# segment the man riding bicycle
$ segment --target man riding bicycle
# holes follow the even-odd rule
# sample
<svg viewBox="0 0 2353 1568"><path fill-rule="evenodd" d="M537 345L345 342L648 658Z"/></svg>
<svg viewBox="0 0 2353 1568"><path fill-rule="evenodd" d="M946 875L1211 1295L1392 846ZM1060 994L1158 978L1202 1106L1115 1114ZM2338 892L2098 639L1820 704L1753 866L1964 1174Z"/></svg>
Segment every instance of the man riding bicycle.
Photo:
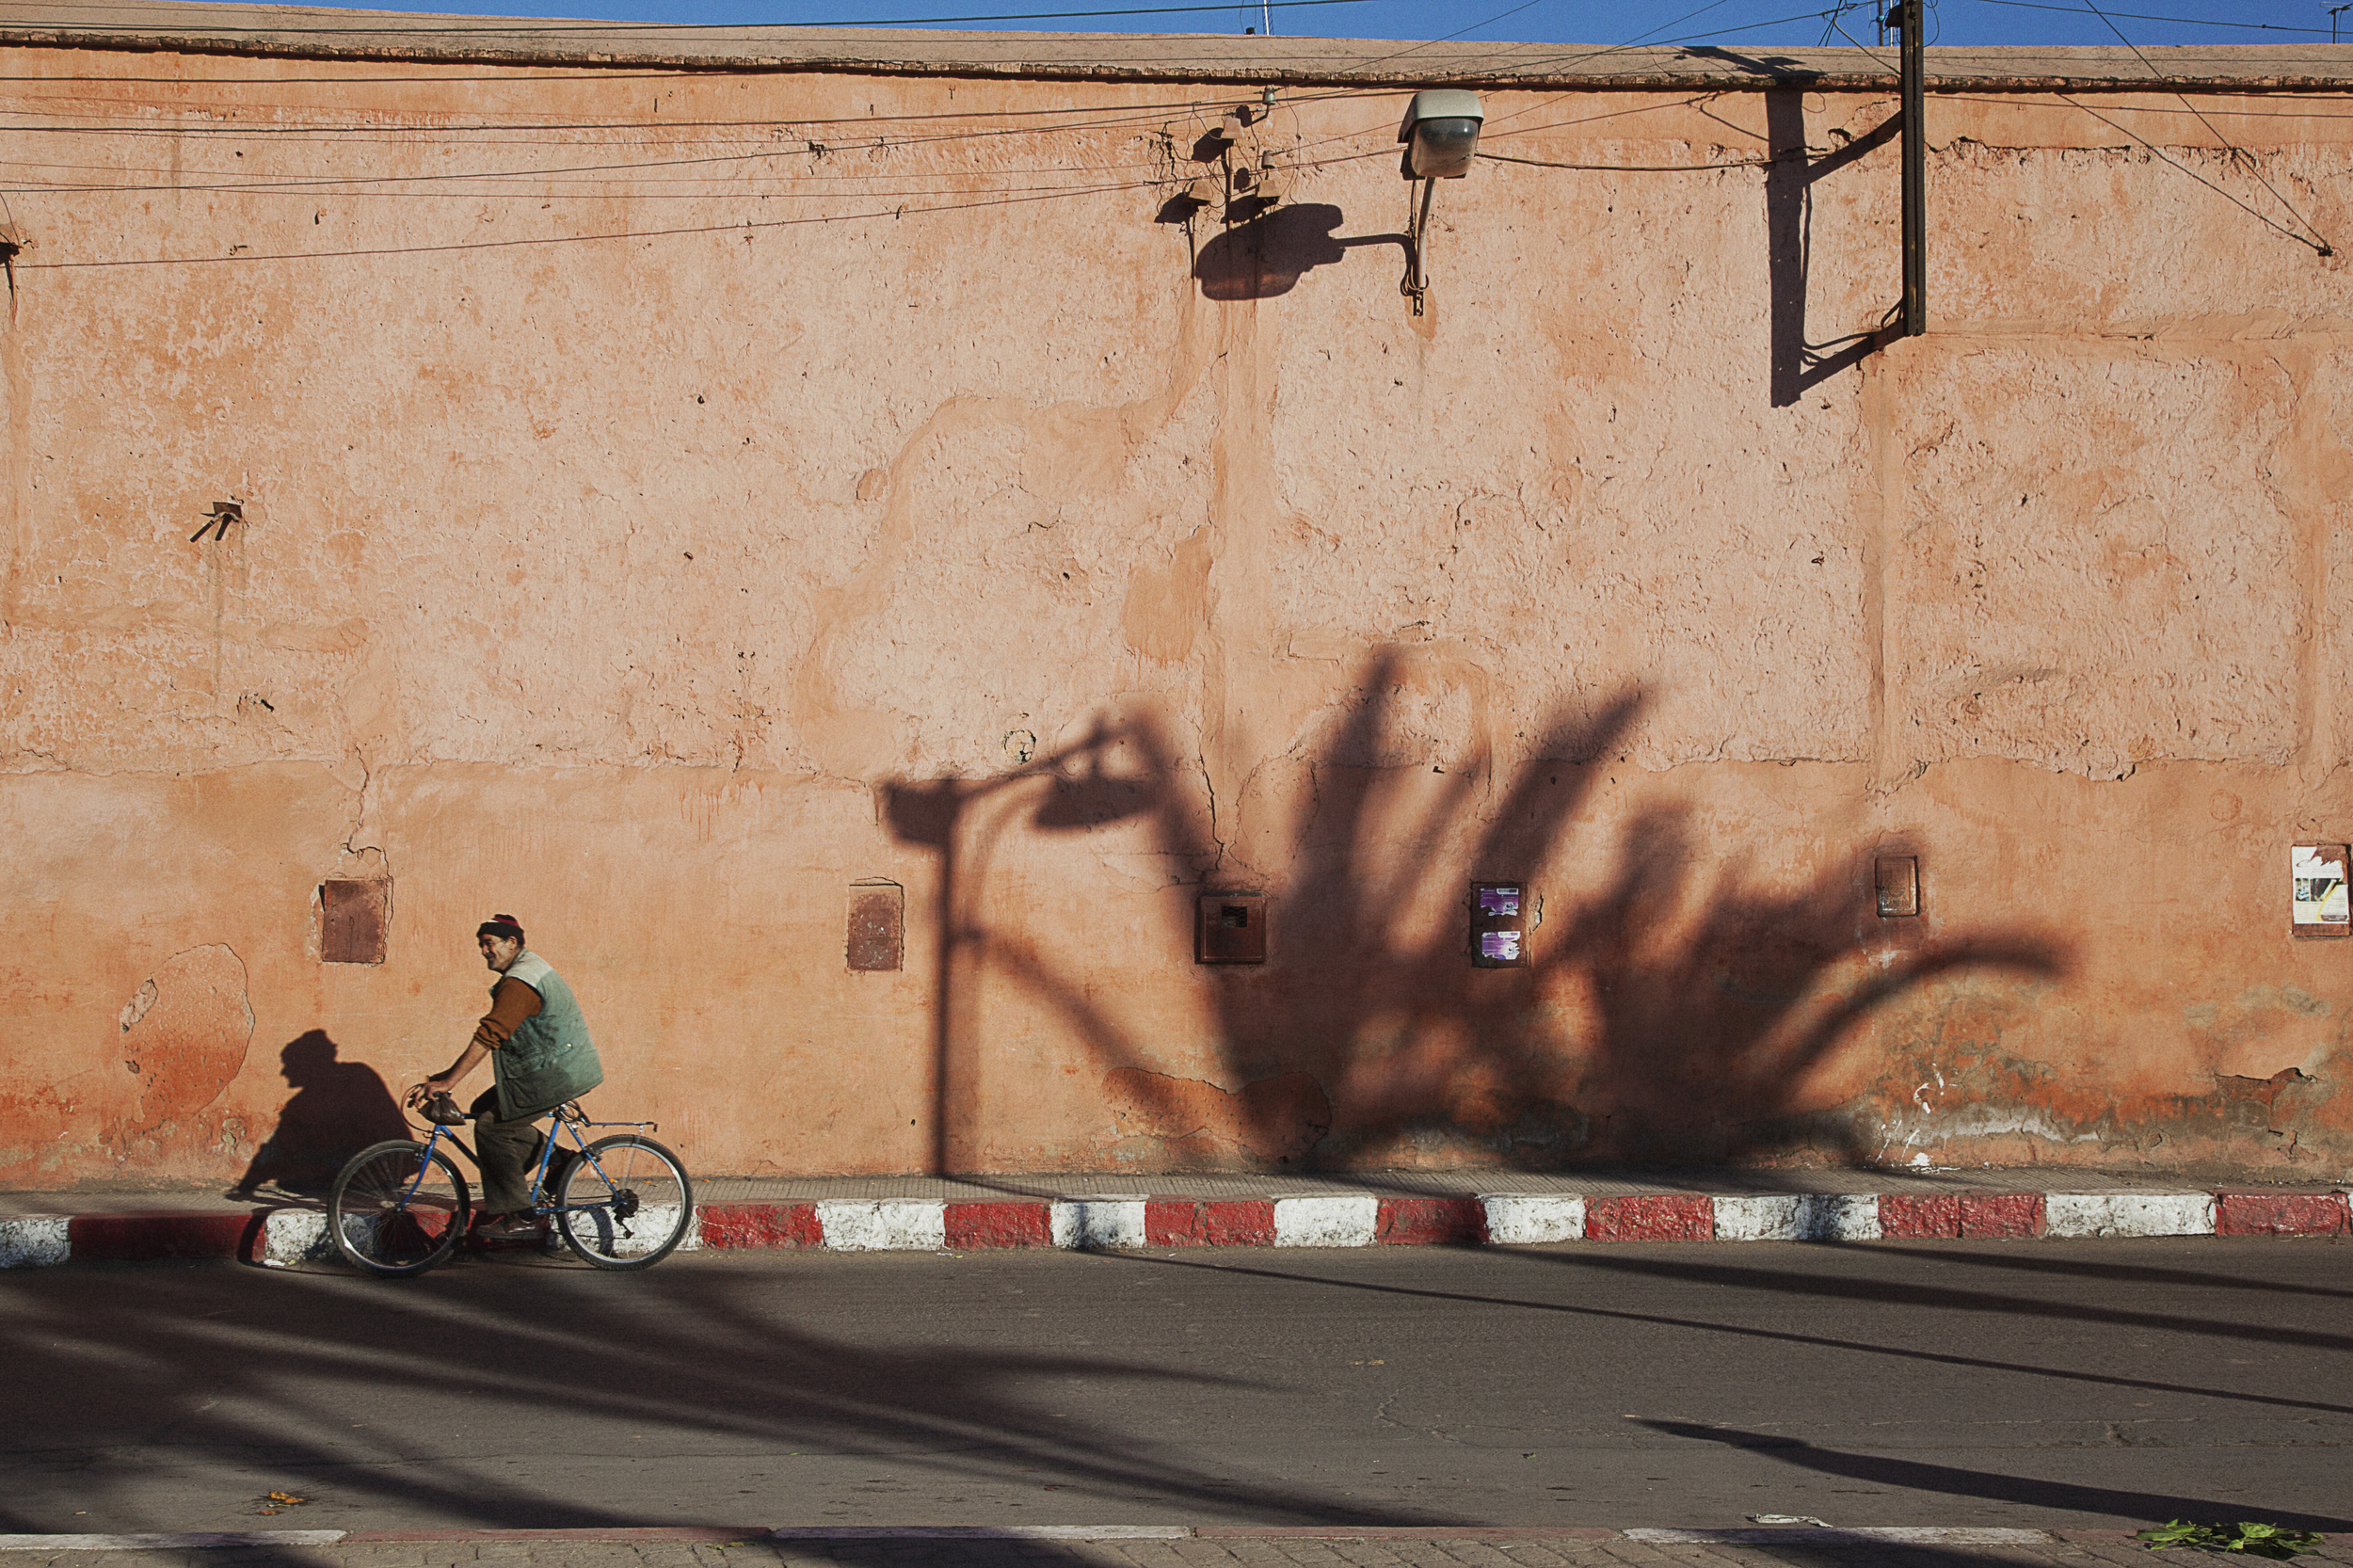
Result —
<svg viewBox="0 0 2353 1568"><path fill-rule="evenodd" d="M404 1097L410 1108L421 1108L465 1079L487 1054L493 1063L494 1084L472 1103L485 1211L476 1233L488 1240L527 1240L539 1235L540 1222L533 1213L529 1178L544 1138L534 1120L601 1083L600 1064L572 991L546 962L527 949L523 930L513 916L498 913L478 927L477 940L487 966L500 977L492 984L490 1007L455 1064L411 1088Z"/></svg>

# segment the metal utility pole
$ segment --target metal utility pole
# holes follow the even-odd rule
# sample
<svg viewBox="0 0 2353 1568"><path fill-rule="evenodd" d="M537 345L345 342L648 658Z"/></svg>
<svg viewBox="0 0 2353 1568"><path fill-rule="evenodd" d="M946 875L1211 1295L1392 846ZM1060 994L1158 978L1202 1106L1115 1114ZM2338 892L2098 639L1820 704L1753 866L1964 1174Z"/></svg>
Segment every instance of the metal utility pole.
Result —
<svg viewBox="0 0 2353 1568"><path fill-rule="evenodd" d="M1898 0L1896 8L1901 31L1900 75L1902 130L1902 336L1918 336L1926 333L1925 276L1926 215L1925 205L1924 44L1924 0Z"/></svg>

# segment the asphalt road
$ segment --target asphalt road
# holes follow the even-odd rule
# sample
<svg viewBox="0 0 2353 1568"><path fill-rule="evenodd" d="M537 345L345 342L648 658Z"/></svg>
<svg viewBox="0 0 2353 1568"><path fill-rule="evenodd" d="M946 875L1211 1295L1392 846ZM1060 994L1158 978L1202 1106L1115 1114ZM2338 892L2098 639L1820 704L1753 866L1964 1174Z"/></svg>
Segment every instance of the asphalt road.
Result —
<svg viewBox="0 0 2353 1568"><path fill-rule="evenodd" d="M1759 1512L1814 1515L1840 1525L2142 1526L2176 1515L2352 1530L2353 1243L2193 1239L2137 1242L1660 1245L1073 1254L680 1256L644 1274L610 1275L536 1256L465 1260L411 1283L207 1265L72 1266L0 1275L0 1531L869 1524L1343 1523L1393 1525L1729 1526ZM273 1489L309 1500L261 1515Z"/></svg>

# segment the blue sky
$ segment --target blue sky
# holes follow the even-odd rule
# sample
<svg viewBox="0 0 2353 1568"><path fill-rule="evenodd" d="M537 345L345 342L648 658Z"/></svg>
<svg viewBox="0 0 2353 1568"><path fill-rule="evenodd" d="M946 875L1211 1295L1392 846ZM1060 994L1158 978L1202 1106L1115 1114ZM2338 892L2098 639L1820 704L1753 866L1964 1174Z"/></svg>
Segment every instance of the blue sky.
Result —
<svg viewBox="0 0 2353 1568"><path fill-rule="evenodd" d="M1111 12L1119 0L445 0L408 8L378 1L366 8L704 24L872 24L880 23L1064 31L1239 33L1251 26L1296 36L1540 41L1602 45L1639 41L1719 42L1784 47L1841 41L1837 26L1864 44L1879 41L1873 18L1883 0L1853 2L1834 20L1821 9L1836 0L1274 0L1181 10ZM2331 18L2324 0L2121 0L2096 12L2082 0L1930 0L1932 44L2114 44L2120 32L2135 45L2327 43ZM2353 43L2353 8L2337 19ZM1177 7L1185 0L1129 0L1149 7Z"/></svg>

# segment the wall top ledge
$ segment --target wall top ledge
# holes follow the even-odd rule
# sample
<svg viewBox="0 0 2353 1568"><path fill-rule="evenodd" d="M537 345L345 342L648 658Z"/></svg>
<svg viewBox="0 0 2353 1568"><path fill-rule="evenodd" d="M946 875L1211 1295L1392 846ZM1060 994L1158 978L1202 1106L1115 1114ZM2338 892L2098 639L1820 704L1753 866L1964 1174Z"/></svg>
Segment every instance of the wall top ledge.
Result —
<svg viewBox="0 0 2353 1568"><path fill-rule="evenodd" d="M673 26L137 0L106 8L32 0L0 25L0 45L265 57L731 72L816 72L1055 79L1421 86L1447 79L1506 87L1600 89L1891 89L1896 77L1872 52L1849 48L1787 49L1754 55L1710 47L1602 50L1550 43L1430 42L1188 34L1114 35L756 26ZM2207 90L2232 92L2324 89L2353 85L2353 43L2147 48L1997 46L1927 50L1930 91Z"/></svg>

